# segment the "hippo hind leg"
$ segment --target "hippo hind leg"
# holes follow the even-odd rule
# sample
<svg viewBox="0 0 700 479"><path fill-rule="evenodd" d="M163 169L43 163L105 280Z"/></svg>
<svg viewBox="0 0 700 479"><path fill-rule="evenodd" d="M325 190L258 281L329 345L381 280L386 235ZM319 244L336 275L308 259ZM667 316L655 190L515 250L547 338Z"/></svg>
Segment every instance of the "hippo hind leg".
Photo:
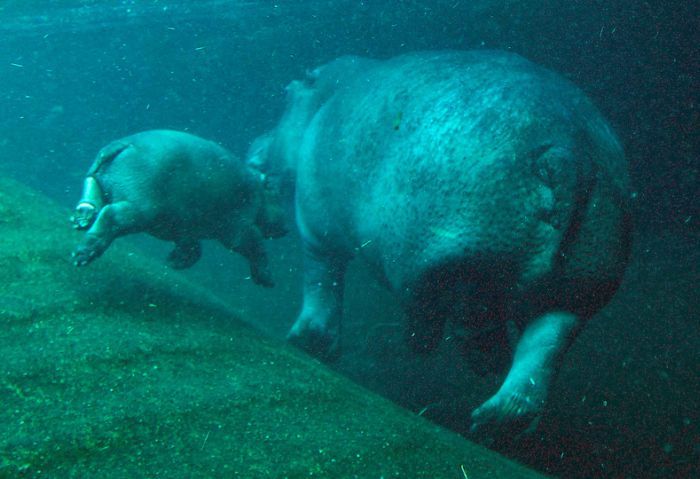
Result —
<svg viewBox="0 0 700 479"><path fill-rule="evenodd" d="M435 349L443 337L445 326L447 319L459 316L458 306L463 303L464 289L470 282L466 280L469 269L467 265L460 261L437 265L427 271L412 285L400 288L399 291L408 291L408 297L403 299L408 322L407 335L407 341L412 350L419 353L427 353Z"/></svg>
<svg viewBox="0 0 700 479"><path fill-rule="evenodd" d="M135 207L128 200L106 205L99 212L96 219L72 254L75 266L85 266L101 255L117 237L137 230L142 221Z"/></svg>
<svg viewBox="0 0 700 479"><path fill-rule="evenodd" d="M505 371L510 365L514 342L510 338L517 328L513 321L505 321L500 317L478 328L468 328L461 330L456 327L453 335L459 338L459 342L461 353L465 358L473 371L480 376L495 373L499 374Z"/></svg>
<svg viewBox="0 0 700 479"><path fill-rule="evenodd" d="M82 196L71 218L72 223L74 228L80 230L87 230L94 222L99 212L103 206L103 192L97 180L93 176L88 176L84 181Z"/></svg>
<svg viewBox="0 0 700 479"><path fill-rule="evenodd" d="M421 294L416 299L412 300L406 310L407 314L408 327L406 333L406 338L410 347L414 352L421 353L427 353L433 351L442 339L446 320L450 311L444 297L439 295L435 295L431 297Z"/></svg>
<svg viewBox="0 0 700 479"><path fill-rule="evenodd" d="M493 428L497 429L505 425L511 424L530 433L536 426L539 414L546 399L549 388L564 352L567 348L580 321L576 315L562 311L552 311L542 315L526 326L517 342L511 367L502 385L493 396L473 411L471 431Z"/></svg>
<svg viewBox="0 0 700 479"><path fill-rule="evenodd" d="M168 265L174 269L185 269L190 267L196 263L200 259L202 251L201 244L199 241L193 240L177 240L175 246L175 247L169 254L167 258Z"/></svg>

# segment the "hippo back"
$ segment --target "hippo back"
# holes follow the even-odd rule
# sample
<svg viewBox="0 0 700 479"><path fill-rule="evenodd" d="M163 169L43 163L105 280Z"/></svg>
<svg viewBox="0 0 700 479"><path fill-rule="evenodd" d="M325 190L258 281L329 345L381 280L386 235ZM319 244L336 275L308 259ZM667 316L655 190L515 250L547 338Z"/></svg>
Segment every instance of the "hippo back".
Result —
<svg viewBox="0 0 700 479"><path fill-rule="evenodd" d="M350 256L359 251L396 292L409 291L436 271L448 271L462 282L487 277L522 300L541 297L543 291L575 284L583 300L561 306L576 309L596 308L610 297L621 277L629 249L628 181L622 149L610 127L583 93L563 78L512 53L480 51L415 53L372 64L335 86L333 94L319 105L295 146L297 223L304 241L320 252Z"/></svg>
<svg viewBox="0 0 700 479"><path fill-rule="evenodd" d="M256 178L241 160L216 143L187 133L169 130L149 130L126 137L109 144L100 151L90 171L101 185L107 202L129 201L136 205L150 221L164 224L164 228L176 231L180 228L189 230L216 231L222 221L221 214L257 208L258 195Z"/></svg>

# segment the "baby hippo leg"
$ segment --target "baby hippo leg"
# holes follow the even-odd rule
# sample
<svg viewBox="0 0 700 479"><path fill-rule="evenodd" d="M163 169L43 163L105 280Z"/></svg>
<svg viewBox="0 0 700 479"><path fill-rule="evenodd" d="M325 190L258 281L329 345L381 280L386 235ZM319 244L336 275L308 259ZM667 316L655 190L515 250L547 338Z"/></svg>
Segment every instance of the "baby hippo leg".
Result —
<svg viewBox="0 0 700 479"><path fill-rule="evenodd" d="M102 208L94 222L72 254L75 266L85 266L98 257L107 249L114 239L118 237L136 230L141 222L138 213L131 203L127 201L122 201L113 204L109 204Z"/></svg>
<svg viewBox="0 0 700 479"><path fill-rule="evenodd" d="M257 226L250 224L243 227L236 227L232 228L236 233L224 238L220 239L221 243L227 248L241 255L249 261L251 277L255 283L265 287L273 287L274 283L268 265L268 259L266 251L264 247L263 237Z"/></svg>
<svg viewBox="0 0 700 479"><path fill-rule="evenodd" d="M187 239L181 239L176 241L174 249L168 254L167 261L170 267L174 269L185 269L190 267L196 263L200 259L202 251L200 242L195 240Z"/></svg>
<svg viewBox="0 0 700 479"><path fill-rule="evenodd" d="M497 427L502 424L513 422L526 423L532 421L526 432L530 432L537 423L537 416L545 401L549 388L562 356L569 344L574 332L580 321L578 317L569 312L558 311L545 313L527 325L517 343L511 368L504 382L496 394L472 412L472 433L486 425Z"/></svg>
<svg viewBox="0 0 700 479"><path fill-rule="evenodd" d="M82 197L77 206L71 220L75 229L84 230L90 227L95 220L98 213L103 206L102 191L94 177L88 176L84 181Z"/></svg>

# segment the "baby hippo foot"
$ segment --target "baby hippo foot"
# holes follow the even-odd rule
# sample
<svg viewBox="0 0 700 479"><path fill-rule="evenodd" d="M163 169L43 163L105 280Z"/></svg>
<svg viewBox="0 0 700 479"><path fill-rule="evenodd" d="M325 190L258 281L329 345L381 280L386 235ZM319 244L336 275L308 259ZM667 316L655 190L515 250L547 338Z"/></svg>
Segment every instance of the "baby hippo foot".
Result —
<svg viewBox="0 0 700 479"><path fill-rule="evenodd" d="M319 321L313 317L308 315L302 314L297 320L287 335L287 339L290 343L325 362L329 362L337 360L340 356L340 350L338 336L337 332L330 330L325 322Z"/></svg>
<svg viewBox="0 0 700 479"><path fill-rule="evenodd" d="M97 208L92 204L85 202L81 202L76 208L70 219L74 229L81 230L89 228L94 221L97 215Z"/></svg>
<svg viewBox="0 0 700 479"><path fill-rule="evenodd" d="M201 255L201 243L197 242L191 243L177 243L174 249L169 254L167 258L167 262L170 267L174 269L185 269L190 267L200 259Z"/></svg>
<svg viewBox="0 0 700 479"><path fill-rule="evenodd" d="M86 234L83 240L75 249L72 254L72 257L74 265L80 267L85 266L101 255L108 246L108 242L96 235Z"/></svg>
<svg viewBox="0 0 700 479"><path fill-rule="evenodd" d="M271 273L266 265L251 263L251 277L255 283L261 286L265 287L270 288L274 287L274 282Z"/></svg>

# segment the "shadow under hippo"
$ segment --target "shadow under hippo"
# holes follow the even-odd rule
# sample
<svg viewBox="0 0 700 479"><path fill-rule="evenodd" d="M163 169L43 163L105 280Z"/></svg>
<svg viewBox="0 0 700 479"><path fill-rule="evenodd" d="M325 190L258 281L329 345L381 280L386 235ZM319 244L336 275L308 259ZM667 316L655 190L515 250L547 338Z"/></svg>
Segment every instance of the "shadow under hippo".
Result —
<svg viewBox="0 0 700 479"><path fill-rule="evenodd" d="M85 178L82 196L72 219L75 228L88 230L72 254L76 266L87 265L102 254L117 237L136 232L146 232L158 238L175 242L175 247L168 257L169 266L178 269L190 267L201 257L201 239L216 239L227 248L244 256L249 261L253 282L270 288L273 284L262 239L282 236L285 232L281 212L270 199L259 174L218 144L187 133L169 130L149 130L114 141L100 150Z"/></svg>
<svg viewBox="0 0 700 479"><path fill-rule="evenodd" d="M472 413L472 430L510 425L509 430L535 426L562 356L582 324L609 301L621 281L630 251L631 232L627 167L620 143L604 118L580 90L561 77L514 54L492 51L411 53L383 61L344 56L311 72L305 80L292 82L288 88L288 106L276 128L252 143L247 163L260 170L280 192L294 195L295 215L305 255L303 308L289 334L289 340L315 355L332 360L339 352L344 276L349 259L360 255L403 304L408 318L408 339L417 351L430 351L441 341L446 319L452 319L477 332L471 340L494 353L512 353L512 363L499 390Z"/></svg>

